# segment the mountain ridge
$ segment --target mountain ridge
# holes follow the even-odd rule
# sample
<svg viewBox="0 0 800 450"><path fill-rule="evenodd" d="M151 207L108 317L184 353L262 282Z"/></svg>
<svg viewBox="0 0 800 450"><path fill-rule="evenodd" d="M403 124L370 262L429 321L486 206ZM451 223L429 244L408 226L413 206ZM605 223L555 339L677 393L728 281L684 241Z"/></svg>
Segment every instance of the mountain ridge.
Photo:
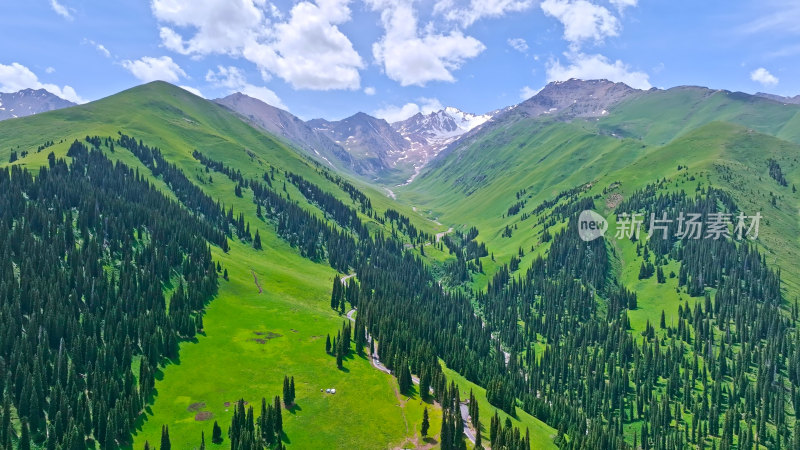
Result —
<svg viewBox="0 0 800 450"><path fill-rule="evenodd" d="M16 92L6 93L0 92L0 120L24 117L37 114L44 112L75 106L76 103L66 100L44 89L32 89L28 88Z"/></svg>
<svg viewBox="0 0 800 450"><path fill-rule="evenodd" d="M358 112L353 115L338 121L330 121L323 119L312 119L306 123L314 130L326 136L332 141L346 150L353 158L362 162L359 174L369 176L376 177L392 169L392 161L410 147L410 143L403 138L386 120L377 118L362 112Z"/></svg>
<svg viewBox="0 0 800 450"><path fill-rule="evenodd" d="M212 100L217 104L221 105L239 115L257 127L267 131L274 135L280 137L303 150L311 156L322 160L332 167L356 170L356 163L347 151L324 135L316 131L304 121L285 110L272 106L267 103L238 92L225 97Z"/></svg>
<svg viewBox="0 0 800 450"><path fill-rule="evenodd" d="M444 109L426 114L420 112L407 119L392 123L392 127L411 143L411 147L403 157L412 163L414 172L405 184L412 182L428 162L437 156L442 150L465 134L491 120L492 114L478 115L464 112L454 107L445 107Z"/></svg>

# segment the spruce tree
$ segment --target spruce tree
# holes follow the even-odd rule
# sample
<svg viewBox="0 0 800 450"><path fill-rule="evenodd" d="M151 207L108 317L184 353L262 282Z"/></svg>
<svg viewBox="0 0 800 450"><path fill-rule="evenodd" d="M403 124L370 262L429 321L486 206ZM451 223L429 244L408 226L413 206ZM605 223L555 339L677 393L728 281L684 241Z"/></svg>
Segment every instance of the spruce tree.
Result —
<svg viewBox="0 0 800 450"><path fill-rule="evenodd" d="M408 394L410 390L412 385L413 385L411 375L407 361L404 359L400 365L399 369L398 378L398 382L401 393Z"/></svg>
<svg viewBox="0 0 800 450"><path fill-rule="evenodd" d="M162 432L160 450L171 450L171 445L169 435L168 426L163 424L162 428Z"/></svg>
<svg viewBox="0 0 800 450"><path fill-rule="evenodd" d="M214 421L212 432L212 443L217 444L219 444L223 442L222 431L216 420Z"/></svg>
<svg viewBox="0 0 800 450"><path fill-rule="evenodd" d="M19 450L31 450L31 440L29 426L26 418L22 418L21 428L22 428L19 442L18 447Z"/></svg>
<svg viewBox="0 0 800 450"><path fill-rule="evenodd" d="M274 400L274 425L277 435L280 436L283 430L282 425L283 425L282 416L282 411L280 397L276 396Z"/></svg>
<svg viewBox="0 0 800 450"><path fill-rule="evenodd" d="M427 407L426 406L423 413L423 417L421 427L421 432L422 436L427 436L430 424L429 421L429 416Z"/></svg>
<svg viewBox="0 0 800 450"><path fill-rule="evenodd" d="M427 399L430 394L430 383L431 385L430 371L424 368L423 367L420 377L419 390L420 390L419 394L422 399Z"/></svg>
<svg viewBox="0 0 800 450"><path fill-rule="evenodd" d="M288 409L293 402L291 392L291 388L290 384L289 377L285 375L283 382L283 394L284 404Z"/></svg>

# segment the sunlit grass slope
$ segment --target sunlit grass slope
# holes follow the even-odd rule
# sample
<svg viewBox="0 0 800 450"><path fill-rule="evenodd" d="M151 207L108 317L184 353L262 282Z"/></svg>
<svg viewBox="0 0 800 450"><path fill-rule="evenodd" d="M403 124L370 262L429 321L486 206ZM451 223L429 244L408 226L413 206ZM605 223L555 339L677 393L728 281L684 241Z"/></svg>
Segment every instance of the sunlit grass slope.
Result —
<svg viewBox="0 0 800 450"><path fill-rule="evenodd" d="M347 194L320 174L316 164L263 132L254 129L220 107L166 83L153 83L80 107L0 123L0 164L7 165L12 151L29 153L14 163L35 170L46 163L49 151L63 158L70 142L88 136L116 136L118 131L160 148L167 160L175 163L211 197L245 215L253 233L259 229L265 250L256 251L246 244L234 242L228 255L214 247L214 255L229 272L230 281L220 280L220 294L210 303L204 319L205 335L181 345L180 360L169 363L157 380L155 401L145 418L138 422L133 448L142 448L145 441L158 445L162 424L168 424L174 448L198 447L202 430L208 446L214 419L227 431L233 410L224 404L242 398L259 408L261 398L280 395L284 375L294 376L297 384L297 408L283 414L288 443L295 448L385 448L416 442L424 406L431 412L431 434L438 433L442 414L437 407L398 395L395 379L373 368L365 358L354 357L345 361L345 370L337 370L335 360L324 352L326 334L335 334L344 319L329 309L330 289L336 272L328 266L306 260L273 233L273 226L257 218L251 192L246 190L242 199L234 195L235 184L219 173L206 174L202 165L190 155L195 149L242 172L246 178L260 178L271 166L299 174L349 203ZM418 227L433 233L440 227L387 198L383 192L364 188L378 213L392 207L411 217ZM127 150L118 148L107 156L123 161L149 176L150 172ZM211 420L196 421L197 408L212 414ZM170 196L169 188L161 181L150 177L156 186ZM303 197L287 182L288 193L297 200ZM337 395L325 395L320 389L336 387ZM54 145L37 153L39 146L52 139ZM259 293L253 275L257 276L264 293ZM321 214L313 205L305 204L308 209ZM199 181L212 175L213 183Z"/></svg>

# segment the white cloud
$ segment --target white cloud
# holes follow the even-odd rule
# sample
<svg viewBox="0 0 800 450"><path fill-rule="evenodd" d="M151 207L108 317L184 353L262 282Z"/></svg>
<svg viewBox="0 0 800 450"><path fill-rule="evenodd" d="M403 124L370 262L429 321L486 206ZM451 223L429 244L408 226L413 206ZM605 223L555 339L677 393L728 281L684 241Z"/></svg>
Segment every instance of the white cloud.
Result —
<svg viewBox="0 0 800 450"><path fill-rule="evenodd" d="M258 28L265 24L265 18L261 9L257 5L265 2L250 0L214 0L206 1L178 0L152 0L151 5L153 13L159 21L183 28L193 28L197 32L186 42L178 33L169 28L161 28L160 32L164 45L169 49L183 54L236 53L251 39Z"/></svg>
<svg viewBox="0 0 800 450"><path fill-rule="evenodd" d="M751 72L750 76L751 80L755 81L765 86L774 86L779 83L779 79L773 75L765 68L761 67Z"/></svg>
<svg viewBox="0 0 800 450"><path fill-rule="evenodd" d="M467 59L474 58L486 48L480 41L457 30L446 34L436 33L430 27L420 32L416 15L412 4L399 0L366 0L372 9L381 12L381 21L386 31L381 40L373 45L373 55L377 63L383 66L384 71L387 76L405 86L413 85L422 86L432 81L442 81L451 82L455 81L452 71L459 69Z"/></svg>
<svg viewBox="0 0 800 450"><path fill-rule="evenodd" d="M30 69L18 63L14 62L9 65L0 64L0 92L15 92L24 89L44 89L64 99L77 103L85 103L85 101L77 94L73 88L67 85L60 87L54 84L49 84L41 83L36 75Z"/></svg>
<svg viewBox="0 0 800 450"><path fill-rule="evenodd" d="M231 89L237 89L246 84L246 78L244 74L241 70L234 66L218 66L217 71L209 70L206 75L205 79L218 87L223 87Z"/></svg>
<svg viewBox="0 0 800 450"><path fill-rule="evenodd" d="M218 66L216 72L209 70L205 77L206 81L213 83L217 87L226 88L230 93L239 92L262 101L268 104L288 111L288 108L277 95L276 93L266 87L253 85L247 82L246 75L238 68L234 66Z"/></svg>
<svg viewBox="0 0 800 450"><path fill-rule="evenodd" d="M506 41L510 46L521 53L526 53L529 48L527 42L522 38L510 38Z"/></svg>
<svg viewBox="0 0 800 450"><path fill-rule="evenodd" d="M540 6L544 13L559 20L564 27L563 39L569 43L569 51L564 54L567 61L566 65L562 65L561 60L551 59L546 66L547 81L563 81L571 78L586 79L605 79L616 82L621 82L638 89L648 89L652 87L647 73L635 70L621 60L613 60L601 54L588 54L581 50L585 43L598 45L603 43L606 38L620 35L621 27L619 19L606 8L586 0L544 0ZM635 7L639 0L610 0L621 15L626 7Z"/></svg>
<svg viewBox="0 0 800 450"><path fill-rule="evenodd" d="M622 13L626 7L636 7L638 4L638 0L610 0L610 3L615 6L620 13Z"/></svg>
<svg viewBox="0 0 800 450"><path fill-rule="evenodd" d="M276 24L274 28L277 39L268 44L258 43L248 45L243 53L246 58L290 83L294 88L320 90L339 89L357 89L361 86L359 70L365 66L361 56L354 50L351 42L336 26L350 20L349 0L317 0L317 4L305 1L297 4L291 9L289 22Z"/></svg>
<svg viewBox="0 0 800 450"><path fill-rule="evenodd" d="M163 27L159 31L164 47L179 53L195 55L222 54L244 58L256 64L263 73L277 75L297 89L329 90L334 89L358 89L360 85L360 71L365 65L361 57L354 49L349 39L337 27L350 20L349 0L331 0L301 1L292 7L287 22L275 6L263 0L211 0L200 2L189 0L152 0L152 9L158 21L194 31L187 40L173 28Z"/></svg>
<svg viewBox="0 0 800 450"><path fill-rule="evenodd" d="M442 110L444 107L438 99L434 98L419 98L416 103L410 102L401 106L395 105L389 105L383 108L374 111L373 115L378 118L384 119L390 123L401 121L417 114L417 113L428 114Z"/></svg>
<svg viewBox="0 0 800 450"><path fill-rule="evenodd" d="M522 100L526 100L534 96L539 93L542 89L543 88L535 89L531 88L528 86L524 86L520 91L520 97Z"/></svg>
<svg viewBox="0 0 800 450"><path fill-rule="evenodd" d="M105 46L101 44L97 44L96 47L96 49L100 52L107 58L111 57L111 53L110 52Z"/></svg>
<svg viewBox="0 0 800 450"><path fill-rule="evenodd" d="M60 3L56 0L50 0L50 5L54 12L68 20L73 20L72 14L69 8Z"/></svg>
<svg viewBox="0 0 800 450"><path fill-rule="evenodd" d="M45 71L47 74L51 74L55 72L57 70L51 66L50 66L46 68Z"/></svg>
<svg viewBox="0 0 800 450"><path fill-rule="evenodd" d="M92 46L99 52L104 56L109 59L112 56L110 51L103 45L93 40L89 39L84 39L82 44L87 44Z"/></svg>
<svg viewBox="0 0 800 450"><path fill-rule="evenodd" d="M190 86L184 85L180 85L179 87L197 96L205 98L204 97L204 96L200 90L196 88L194 88Z"/></svg>
<svg viewBox="0 0 800 450"><path fill-rule="evenodd" d="M800 4L795 0L763 0L756 3L758 6L755 11L749 11L746 13L748 22L740 27L740 32L747 34L766 33L783 36L789 34L796 34L800 33Z"/></svg>
<svg viewBox="0 0 800 450"><path fill-rule="evenodd" d="M364 93L367 95L371 96L376 94L376 89L373 87L369 86L364 88Z"/></svg>
<svg viewBox="0 0 800 450"><path fill-rule="evenodd" d="M500 17L508 13L524 11L532 7L536 3L532 0L470 0L468 5L461 7L456 6L455 0L438 0L434 7L434 14L443 14L448 20L458 22L464 27L468 27L477 21L483 18L493 18Z"/></svg>
<svg viewBox="0 0 800 450"><path fill-rule="evenodd" d="M251 97L255 98L275 107L288 111L289 109L273 91L265 87L247 84L240 89L240 92Z"/></svg>
<svg viewBox="0 0 800 450"><path fill-rule="evenodd" d="M590 40L600 44L607 37L618 36L620 28L619 20L605 7L597 5L585 0L544 0L540 6L544 13L559 20L564 26L564 39L568 41L573 51L577 50L583 43Z"/></svg>
<svg viewBox="0 0 800 450"><path fill-rule="evenodd" d="M581 53L566 53L566 57L569 62L567 66L562 65L560 60L551 60L547 65L547 81L563 81L573 78L584 79L605 79L616 82L621 82L638 89L650 89L649 75L643 72L633 70L620 60L612 61L608 58L599 54L590 55Z"/></svg>
<svg viewBox="0 0 800 450"><path fill-rule="evenodd" d="M158 58L145 56L138 60L126 60L122 61L122 66L132 73L138 79L143 82L149 82L159 80L175 83L187 74L169 56L163 56Z"/></svg>

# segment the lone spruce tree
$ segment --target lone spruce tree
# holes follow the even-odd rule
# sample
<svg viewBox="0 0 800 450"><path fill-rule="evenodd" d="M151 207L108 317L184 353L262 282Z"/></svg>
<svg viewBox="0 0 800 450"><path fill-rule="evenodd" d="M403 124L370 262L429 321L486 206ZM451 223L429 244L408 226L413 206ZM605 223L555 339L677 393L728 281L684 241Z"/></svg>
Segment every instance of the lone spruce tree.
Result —
<svg viewBox="0 0 800 450"><path fill-rule="evenodd" d="M217 444L219 444L223 442L222 431L216 420L213 425L212 434L212 443Z"/></svg>
<svg viewBox="0 0 800 450"><path fill-rule="evenodd" d="M162 432L160 449L163 450L171 450L171 445L169 435L168 426L163 424L162 428Z"/></svg>

